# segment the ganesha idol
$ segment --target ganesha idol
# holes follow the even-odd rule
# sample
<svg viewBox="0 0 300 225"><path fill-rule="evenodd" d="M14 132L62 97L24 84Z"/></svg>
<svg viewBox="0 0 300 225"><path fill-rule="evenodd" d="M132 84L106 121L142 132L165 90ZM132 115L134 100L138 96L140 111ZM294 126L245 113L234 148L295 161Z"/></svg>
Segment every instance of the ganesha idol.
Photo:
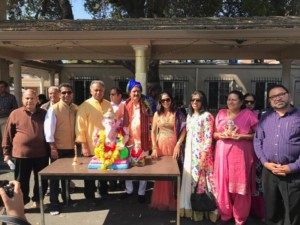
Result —
<svg viewBox="0 0 300 225"><path fill-rule="evenodd" d="M128 139L128 129L120 127L121 120L115 119L115 114L110 110L104 114L102 123L105 129L103 130L97 129L94 131L93 138L95 148L94 149L95 156L92 159L88 166L89 169L99 169L103 170L110 169L127 169L130 164L128 154L128 149L124 146Z"/></svg>

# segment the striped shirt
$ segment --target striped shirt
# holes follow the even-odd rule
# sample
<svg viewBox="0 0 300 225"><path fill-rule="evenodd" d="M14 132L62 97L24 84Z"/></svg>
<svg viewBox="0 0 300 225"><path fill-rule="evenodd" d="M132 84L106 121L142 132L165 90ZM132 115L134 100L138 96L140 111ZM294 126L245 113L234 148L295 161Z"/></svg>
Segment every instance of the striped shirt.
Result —
<svg viewBox="0 0 300 225"><path fill-rule="evenodd" d="M0 97L0 108L1 112L0 114L0 118L3 118L8 117L13 110L18 108L17 102L15 96L9 93L5 93L5 95L1 96Z"/></svg>
<svg viewBox="0 0 300 225"><path fill-rule="evenodd" d="M286 112L284 116L279 116L277 112L273 111L269 111L263 115L257 127L256 132L254 139L254 143L255 151L257 156L263 164L266 162L271 162L280 164L284 165L288 165L292 172L300 172L300 110L293 108L290 112Z"/></svg>

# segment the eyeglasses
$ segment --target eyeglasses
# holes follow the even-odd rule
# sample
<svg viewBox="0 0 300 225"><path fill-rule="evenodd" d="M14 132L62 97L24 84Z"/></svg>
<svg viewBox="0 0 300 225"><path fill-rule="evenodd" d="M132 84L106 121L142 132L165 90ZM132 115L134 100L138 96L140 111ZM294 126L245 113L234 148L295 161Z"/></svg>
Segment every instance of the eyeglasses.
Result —
<svg viewBox="0 0 300 225"><path fill-rule="evenodd" d="M163 103L170 102L172 100L169 98L165 98L167 99L161 99L161 101L159 102Z"/></svg>
<svg viewBox="0 0 300 225"><path fill-rule="evenodd" d="M198 103L202 102L202 99L200 98L193 98L192 100L191 98L191 103L195 103L194 102Z"/></svg>
<svg viewBox="0 0 300 225"><path fill-rule="evenodd" d="M246 100L245 99L245 104L249 104L253 105L255 102L256 101Z"/></svg>
<svg viewBox="0 0 300 225"><path fill-rule="evenodd" d="M270 100L274 100L278 98L282 97L286 94L288 93L286 92L285 92L275 95L269 97Z"/></svg>
<svg viewBox="0 0 300 225"><path fill-rule="evenodd" d="M66 94L70 95L74 92L70 91L65 91L61 92L61 94L66 95Z"/></svg>

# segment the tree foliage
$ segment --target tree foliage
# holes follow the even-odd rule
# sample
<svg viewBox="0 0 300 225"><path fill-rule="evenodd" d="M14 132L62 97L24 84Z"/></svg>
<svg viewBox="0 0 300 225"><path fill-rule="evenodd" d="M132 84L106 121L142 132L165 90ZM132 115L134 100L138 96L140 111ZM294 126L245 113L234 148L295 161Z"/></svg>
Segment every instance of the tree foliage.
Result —
<svg viewBox="0 0 300 225"><path fill-rule="evenodd" d="M300 15L300 0L254 0L256 1L250 0L223 0L222 8L218 14L218 16L235 17L242 17L265 16L296 16Z"/></svg>
<svg viewBox="0 0 300 225"><path fill-rule="evenodd" d="M296 16L300 15L300 0L210 0L123 0L83 0L86 11L92 15L94 19L109 18L150 18L163 17L170 18L177 17L181 18L188 17L209 17L213 16L222 17L241 17L264 16ZM6 0L8 7L8 15L10 20L29 19L74 19L70 0ZM148 71L148 82L159 84L159 60L153 60L149 62ZM135 74L134 61L114 61L121 64Z"/></svg>
<svg viewBox="0 0 300 225"><path fill-rule="evenodd" d="M300 15L300 0L212 0L164 0L81 0L85 8L95 19L108 18L146 18L165 17L169 18L176 17L206 17L213 16L240 17L263 16L296 16ZM72 0L6 0L8 7L8 15L10 20L31 19L52 19L56 20L63 19L74 19L72 11Z"/></svg>
<svg viewBox="0 0 300 225"><path fill-rule="evenodd" d="M141 18L170 17L195 17L214 16L222 6L222 0L198 0L195 4L195 0L176 0L178 1L170 0L125 0L127 1L119 0L85 0L84 7L85 5L86 10L92 14L94 18Z"/></svg>
<svg viewBox="0 0 300 225"><path fill-rule="evenodd" d="M47 19L51 20L68 19L74 19L71 5L69 0L7 0L8 16L9 20L35 19Z"/></svg>

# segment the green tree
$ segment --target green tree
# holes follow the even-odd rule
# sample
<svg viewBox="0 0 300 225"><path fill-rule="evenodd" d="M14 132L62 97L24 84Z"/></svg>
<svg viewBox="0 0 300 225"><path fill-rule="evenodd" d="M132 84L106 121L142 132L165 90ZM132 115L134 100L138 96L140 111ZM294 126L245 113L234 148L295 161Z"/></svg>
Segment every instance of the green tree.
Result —
<svg viewBox="0 0 300 225"><path fill-rule="evenodd" d="M235 17L242 17L265 16L298 16L300 13L300 0L254 0L256 1L250 0L223 0L222 6L219 12L218 16Z"/></svg>
<svg viewBox="0 0 300 225"><path fill-rule="evenodd" d="M74 19L73 13L72 11L72 7L69 0L7 0L8 14L9 20L36 19L48 19L52 20L69 19Z"/></svg>
<svg viewBox="0 0 300 225"><path fill-rule="evenodd" d="M201 17L220 16L232 17L271 16L284 16L299 15L300 7L300 0L212 0L161 0L84 0L84 8L96 19L107 18L148 18L165 17L169 18L176 17ZM21 19L74 19L72 11L72 7L69 0L8 0L9 18L14 20ZM150 60L148 70L148 82L159 84L159 60ZM114 61L123 65L134 74L135 70L134 61Z"/></svg>

